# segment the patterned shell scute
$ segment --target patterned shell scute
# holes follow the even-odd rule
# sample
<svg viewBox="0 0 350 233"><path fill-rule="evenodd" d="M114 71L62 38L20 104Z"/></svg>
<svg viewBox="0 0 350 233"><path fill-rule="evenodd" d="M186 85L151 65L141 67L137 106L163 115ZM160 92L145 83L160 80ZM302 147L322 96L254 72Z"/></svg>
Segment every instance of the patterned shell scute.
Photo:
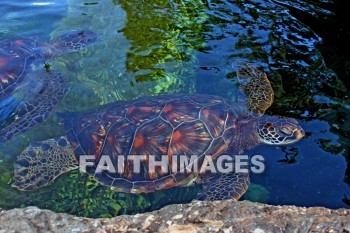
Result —
<svg viewBox="0 0 350 233"><path fill-rule="evenodd" d="M149 99L148 101L144 101L133 103L135 104L127 108L126 118L132 123L138 126L145 122L155 118L159 115L162 110L164 104L163 101L162 101L155 99Z"/></svg>
<svg viewBox="0 0 350 233"><path fill-rule="evenodd" d="M212 105L204 107L201 110L200 118L206 125L210 134L213 138L216 138L222 135L225 129L225 122L227 114L228 109L227 105L223 103L219 103L219 104Z"/></svg>
<svg viewBox="0 0 350 233"><path fill-rule="evenodd" d="M178 126L182 123L195 120L198 119L199 113L199 111L203 106L196 103L187 98L183 98L185 99L181 99L170 101L169 101L163 109L161 115L162 118L170 123L173 127L177 127Z"/></svg>
<svg viewBox="0 0 350 233"><path fill-rule="evenodd" d="M157 189L170 188L195 177L193 173L182 174L171 171L172 158L185 155L189 158L193 155L199 156L198 162L202 163L204 155L217 156L224 152L234 139L235 127L230 123L230 128L226 126L229 119L236 118L236 109L232 109L222 98L208 95L168 95L160 97L146 97L131 101L122 101L109 104L94 110L83 113L64 114L65 121L66 135L74 148L78 161L80 155L94 155L97 165L102 155L108 155L113 163L114 167L122 167L123 171L115 173L103 172L99 174L95 173L95 167L88 168L87 172L94 176L98 181L119 191L144 192L152 192ZM164 172L159 166L152 173L149 169L149 155L154 155L156 161L161 159L165 155L168 159L169 170ZM129 160L135 156L141 156L141 169L139 174L133 173L133 160ZM120 161L117 157L123 156L126 160Z"/></svg>
<svg viewBox="0 0 350 233"><path fill-rule="evenodd" d="M32 50L36 45L35 41L28 40L22 39L16 40L4 40L0 41L0 99L12 93L16 88L18 84L22 81L26 71L34 58L35 58Z"/></svg>

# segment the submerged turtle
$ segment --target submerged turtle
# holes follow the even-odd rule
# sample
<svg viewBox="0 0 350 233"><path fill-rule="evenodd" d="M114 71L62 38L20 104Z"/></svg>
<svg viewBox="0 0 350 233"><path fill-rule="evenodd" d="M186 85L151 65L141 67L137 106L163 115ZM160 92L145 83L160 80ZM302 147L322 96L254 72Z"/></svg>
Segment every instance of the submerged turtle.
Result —
<svg viewBox="0 0 350 233"><path fill-rule="evenodd" d="M95 33L88 31L73 31L60 37L54 39L46 43L28 39L6 40L0 41L0 142L6 141L30 127L45 120L53 109L63 98L66 88L64 80L61 73L49 70L50 66L45 63L45 68L33 72L31 65L35 63L44 64L41 60L54 58L64 54L75 52L83 48L87 45L95 41L97 37Z"/></svg>
<svg viewBox="0 0 350 233"><path fill-rule="evenodd" d="M92 155L96 165L86 167L86 171L102 184L118 191L130 193L146 193L168 188L198 184L202 184L203 188L197 199L201 200L238 199L246 191L249 183L249 174L235 172L225 173L195 172L191 170L182 170L176 172L159 169L151 170L149 166L151 162L151 156L155 156L154 161L160 160L161 155L165 155L168 159L166 166L172 167L173 157L198 155L193 162L197 162L200 167L206 166L206 156L210 158L218 158L224 153L233 156L244 150L251 148L261 143L273 145L283 145L296 142L304 136L304 132L296 120L262 115L271 104L273 100L273 91L266 75L249 64L242 63L238 68L238 78L246 97L245 101L231 102L220 97L207 95L169 95L154 97L147 97L131 101L121 101L105 105L93 110L81 113L66 113L62 114L67 135L40 142L33 142L19 155L15 165L15 173L13 186L20 190L31 191L46 185L62 173L78 168L78 161L82 161L82 155ZM103 157L107 155L115 168L123 168L116 173L110 170L99 172L97 165ZM133 162L136 155L141 155L141 166L139 174L133 170ZM133 160L119 160L120 155L125 158Z"/></svg>

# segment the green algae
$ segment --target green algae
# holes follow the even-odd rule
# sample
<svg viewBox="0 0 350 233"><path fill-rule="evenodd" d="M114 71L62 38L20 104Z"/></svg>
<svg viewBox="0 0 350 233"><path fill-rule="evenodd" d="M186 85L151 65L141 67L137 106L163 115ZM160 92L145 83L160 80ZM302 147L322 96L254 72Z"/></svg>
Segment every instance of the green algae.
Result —
<svg viewBox="0 0 350 233"><path fill-rule="evenodd" d="M254 202L266 203L269 199L270 193L266 188L262 186L257 184L251 183L247 191L244 195L244 199L247 199Z"/></svg>

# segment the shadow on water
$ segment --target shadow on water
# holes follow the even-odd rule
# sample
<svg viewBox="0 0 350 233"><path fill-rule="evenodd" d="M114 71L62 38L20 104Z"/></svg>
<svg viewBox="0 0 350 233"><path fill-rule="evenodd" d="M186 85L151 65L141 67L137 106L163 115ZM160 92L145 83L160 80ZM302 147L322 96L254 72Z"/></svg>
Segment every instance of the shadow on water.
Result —
<svg viewBox="0 0 350 233"><path fill-rule="evenodd" d="M214 94L234 99L237 94L235 74L231 64L239 60L251 62L267 73L275 92L275 101L266 114L298 118L306 132L306 137L295 145L280 147L262 146L246 153L264 155L266 162L266 173L252 176L253 184L243 198L273 204L292 204L302 206L323 206L331 208L348 207L350 192L347 171L350 126L347 90L335 72L326 66L320 49L322 39L304 23L291 16L294 11L288 11L288 2L251 0L239 1L151 1L101 1L94 4L83 4L77 0L68 0L67 11L60 23L53 23L52 37L83 26L99 34L101 40L78 54L73 54L50 61L54 68L63 72L70 88L63 102L57 111L81 111L121 99L131 99L142 96L177 92ZM190 202L200 188L183 188L161 191L146 195L139 195L119 193L99 185L88 175L74 171L60 177L52 185L31 193L23 193L11 188L12 167L16 156L33 140L44 140L64 133L57 117L52 115L46 122L18 136L0 147L0 208L24 207L31 205L82 216L97 217L109 217L121 214L132 214L157 209L167 204ZM314 5L300 0L298 12L324 12L332 16L327 7ZM16 35L16 31L9 26L7 35ZM39 33L44 41L50 30Z"/></svg>

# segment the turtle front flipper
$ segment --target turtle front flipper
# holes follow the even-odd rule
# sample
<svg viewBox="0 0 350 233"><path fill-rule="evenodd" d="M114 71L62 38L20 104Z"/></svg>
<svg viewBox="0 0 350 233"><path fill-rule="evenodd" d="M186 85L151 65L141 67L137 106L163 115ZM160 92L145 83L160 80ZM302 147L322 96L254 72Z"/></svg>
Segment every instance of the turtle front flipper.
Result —
<svg viewBox="0 0 350 233"><path fill-rule="evenodd" d="M54 71L47 72L43 70L30 73L26 79L26 82L21 85L12 96L8 97L11 100L9 104L5 101L0 102L0 104L5 106L0 113L0 142L4 142L8 140L32 126L42 122L49 116L52 111L63 98L66 90L66 84L62 76L62 74Z"/></svg>
<svg viewBox="0 0 350 233"><path fill-rule="evenodd" d="M65 137L60 137L40 142L32 142L18 157L15 163L14 182L11 186L23 191L32 191L47 185L57 177L62 174L79 167L74 155L74 150Z"/></svg>
<svg viewBox="0 0 350 233"><path fill-rule="evenodd" d="M8 123L9 118L16 109L19 104L20 104L20 100L16 99L14 96L10 96L0 101L0 128L1 128L5 127Z"/></svg>
<svg viewBox="0 0 350 233"><path fill-rule="evenodd" d="M196 200L212 200L210 201L218 200L233 199L237 201L247 190L250 182L249 177L249 173L237 173L233 172L231 173L222 173L212 174L209 179L208 183L203 184L203 189L197 196Z"/></svg>
<svg viewBox="0 0 350 233"><path fill-rule="evenodd" d="M266 74L260 71L251 65L251 64L242 62L237 65L237 78L247 98L247 104L250 111L254 117L259 117L264 114L266 109L270 107L273 102L274 94L272 87L268 79Z"/></svg>

